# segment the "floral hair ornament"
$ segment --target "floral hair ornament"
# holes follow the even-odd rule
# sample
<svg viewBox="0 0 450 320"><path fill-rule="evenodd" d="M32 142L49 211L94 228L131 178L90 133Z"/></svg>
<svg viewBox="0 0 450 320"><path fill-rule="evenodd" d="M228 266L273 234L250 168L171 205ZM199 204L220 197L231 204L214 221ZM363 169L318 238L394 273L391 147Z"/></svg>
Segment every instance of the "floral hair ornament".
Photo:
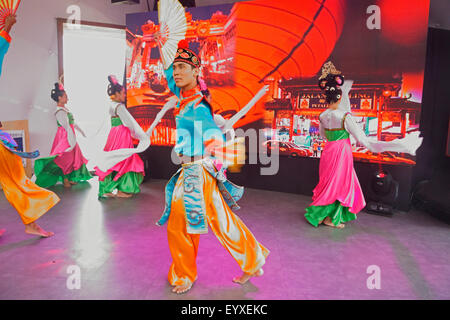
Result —
<svg viewBox="0 0 450 320"><path fill-rule="evenodd" d="M108 78L110 82L111 83L115 85L119 84L119 83L115 75L110 75Z"/></svg>
<svg viewBox="0 0 450 320"><path fill-rule="evenodd" d="M198 80L201 92L202 91L204 91L208 90L207 84L206 83L203 79L199 77Z"/></svg>

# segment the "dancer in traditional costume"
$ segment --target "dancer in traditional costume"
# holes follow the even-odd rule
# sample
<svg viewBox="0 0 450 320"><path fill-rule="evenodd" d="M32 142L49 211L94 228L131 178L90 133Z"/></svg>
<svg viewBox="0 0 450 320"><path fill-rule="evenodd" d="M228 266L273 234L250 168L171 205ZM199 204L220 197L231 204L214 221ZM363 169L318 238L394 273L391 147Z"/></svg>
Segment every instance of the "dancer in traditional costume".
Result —
<svg viewBox="0 0 450 320"><path fill-rule="evenodd" d="M84 137L85 135L79 126L75 123L73 115L66 107L68 100L67 94L62 85L56 82L51 92L51 97L57 104L55 115L58 127L49 157L39 159L35 161L35 168L36 182L39 186L47 188L53 186L59 182L63 182L64 187L70 187L82 181L86 181L92 178L92 176L85 165L89 162L84 157L80 148L76 140L75 129L79 131Z"/></svg>
<svg viewBox="0 0 450 320"><path fill-rule="evenodd" d="M21 157L28 158L34 158L38 156L38 152L29 153L17 151L18 145L10 135L4 131L0 130L0 184L4 192L6 198L19 214L25 226L25 232L29 234L38 235L45 237L50 237L54 233L43 230L36 222L37 220L59 202L59 198L52 192L39 187L35 184L26 176ZM1 68L5 54L8 50L11 39L9 33L16 20L15 16L7 16L5 23L5 29L0 32L0 76L1 74ZM0 235L3 234L4 230L0 230ZM0 121L0 128L2 127Z"/></svg>
<svg viewBox="0 0 450 320"><path fill-rule="evenodd" d="M188 48L187 42L182 40L174 58L167 57L161 49L162 61L169 61L168 65L164 64L165 72L169 87L179 100L174 111L176 122L177 136L174 150L181 160L182 166L170 180L166 187L166 208L157 225L162 225L168 222L167 230L169 246L173 261L168 274L169 281L175 293L183 293L189 291L197 277L196 257L201 234L208 233L208 225L221 243L241 267L243 274L232 281L243 284L253 276L259 276L263 274L262 268L270 251L259 243L242 221L231 211L239 208L236 202L242 197L243 189L229 182L222 173L215 168L212 158L217 157L224 163L228 159L223 151L224 141L223 133L214 121L212 112L198 85L198 77L201 64L199 57Z"/></svg>
<svg viewBox="0 0 450 320"><path fill-rule="evenodd" d="M373 152L378 153L386 151L402 152L414 155L417 149L421 144L423 138L419 138L419 132L411 133L408 137L387 142L370 140L352 118L348 94L354 81L348 80L344 82L344 77L341 72L337 71L332 63L328 62L322 69L322 74L319 80L319 87L324 91L328 108L319 116L321 136L328 140L321 155L319 170L320 181L313 192L312 205L306 209L305 219L316 227L322 223L332 227L343 228L346 222L356 219L356 214L362 210L366 204L362 190L353 166L352 146L350 140L350 134L361 144Z"/></svg>
<svg viewBox="0 0 450 320"><path fill-rule="evenodd" d="M112 127L102 154L98 158L98 165L96 168L96 174L99 178L99 198L106 197L111 197L128 198L140 192L140 185L145 174L144 167L144 163L137 153L142 152L150 146L150 139L128 111L124 103L126 99L125 89L117 80L115 76L109 76L108 94L111 99L110 109L111 123ZM139 143L138 147L134 149L133 138L138 139ZM117 194L112 192L117 190Z"/></svg>

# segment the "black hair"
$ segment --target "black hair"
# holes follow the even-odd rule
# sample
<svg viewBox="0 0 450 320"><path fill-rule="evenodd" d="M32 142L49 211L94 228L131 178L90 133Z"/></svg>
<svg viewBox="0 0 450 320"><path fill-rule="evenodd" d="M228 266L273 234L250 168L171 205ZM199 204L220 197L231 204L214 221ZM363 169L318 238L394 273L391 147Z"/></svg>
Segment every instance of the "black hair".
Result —
<svg viewBox="0 0 450 320"><path fill-rule="evenodd" d="M208 107L212 115L213 113L214 115L213 110L213 109L211 105L207 99L205 98L207 97L212 98L209 90L207 89L201 91L204 97L203 100L204 104Z"/></svg>
<svg viewBox="0 0 450 320"><path fill-rule="evenodd" d="M59 98L63 96L65 92L65 90L63 89L61 90L59 82L54 84L54 89L52 89L51 93L51 97L54 101L58 103L59 102Z"/></svg>
<svg viewBox="0 0 450 320"><path fill-rule="evenodd" d="M107 92L109 96L111 96L115 95L117 93L122 91L123 87L121 84L119 84L114 76L108 76L108 81L111 83L108 85Z"/></svg>
<svg viewBox="0 0 450 320"><path fill-rule="evenodd" d="M337 103L342 96L342 91L339 86L342 86L344 82L344 76L340 74L329 74L325 77L327 78L319 79L319 80L318 84L321 89L324 90L325 95L325 99L328 104Z"/></svg>

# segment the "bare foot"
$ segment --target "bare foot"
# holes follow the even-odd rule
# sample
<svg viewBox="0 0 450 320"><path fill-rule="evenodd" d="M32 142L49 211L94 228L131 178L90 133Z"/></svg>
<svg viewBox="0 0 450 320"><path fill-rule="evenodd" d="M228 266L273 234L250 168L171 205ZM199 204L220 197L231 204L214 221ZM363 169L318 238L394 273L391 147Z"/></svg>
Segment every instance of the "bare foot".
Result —
<svg viewBox="0 0 450 320"><path fill-rule="evenodd" d="M55 233L46 231L39 226L36 222L35 222L25 225L25 232L29 234L42 236L43 237L50 237L54 235L54 234Z"/></svg>
<svg viewBox="0 0 450 320"><path fill-rule="evenodd" d="M341 229L345 227L345 225L341 223L342 224L335 225L332 223L331 218L327 217L327 219L326 217L324 221L323 219L323 223L328 226L336 228Z"/></svg>
<svg viewBox="0 0 450 320"><path fill-rule="evenodd" d="M110 198L115 198L116 197L115 194L111 193L106 193L108 194L103 194L103 197Z"/></svg>
<svg viewBox="0 0 450 320"><path fill-rule="evenodd" d="M116 197L121 198L128 198L132 197L132 194L121 192L123 191L118 191L116 195Z"/></svg>
<svg viewBox="0 0 450 320"><path fill-rule="evenodd" d="M193 284L191 283L192 284L187 284L175 286L172 290L173 293L182 294L187 292L191 289Z"/></svg>
<svg viewBox="0 0 450 320"><path fill-rule="evenodd" d="M5 232L7 230L3 229L0 229L0 236L2 236Z"/></svg>
<svg viewBox="0 0 450 320"><path fill-rule="evenodd" d="M70 184L73 185L77 185L78 183L73 181L69 181Z"/></svg>
<svg viewBox="0 0 450 320"><path fill-rule="evenodd" d="M241 284L245 284L251 277L255 277L256 275L258 277L263 275L264 273L263 269L261 268L253 274L249 274L244 272L241 276L233 278L233 282Z"/></svg>
<svg viewBox="0 0 450 320"><path fill-rule="evenodd" d="M64 179L63 183L64 187L69 188L71 187L71 184L68 179Z"/></svg>

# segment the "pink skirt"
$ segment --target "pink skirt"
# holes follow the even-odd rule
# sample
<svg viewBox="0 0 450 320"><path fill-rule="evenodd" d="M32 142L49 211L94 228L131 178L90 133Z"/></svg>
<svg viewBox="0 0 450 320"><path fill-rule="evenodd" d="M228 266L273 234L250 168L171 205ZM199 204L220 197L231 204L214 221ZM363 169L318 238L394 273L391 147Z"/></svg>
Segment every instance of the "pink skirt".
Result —
<svg viewBox="0 0 450 320"><path fill-rule="evenodd" d="M343 139L335 141L328 141L321 156L319 170L319 182L313 192L313 201L312 206L321 206L333 204L337 199L344 207L348 207L350 212L356 214L362 210L366 205L365 199L353 165L353 160L352 149L350 139Z"/></svg>
<svg viewBox="0 0 450 320"><path fill-rule="evenodd" d="M83 165L88 163L87 159L84 158L78 144L69 153L64 151L70 147L68 140L66 130L62 127L58 127L56 135L53 144L50 155L53 156L57 156L54 160L55 164L62 169L64 175L70 174L71 172L79 170ZM75 134L73 125L71 125L71 128L74 133Z"/></svg>
<svg viewBox="0 0 450 320"><path fill-rule="evenodd" d="M137 154L133 154L133 155L126 159L118 163L113 167L106 172L101 171L98 167L95 168L96 174L99 178L100 181L103 181L107 176L113 172L117 172L113 180L116 181L122 176L128 172L134 172L141 173L145 176L144 168L144 164L141 158ZM129 128L123 125L118 125L120 126L112 127L110 132L105 146L104 151L110 151L125 148L134 148L133 141Z"/></svg>

